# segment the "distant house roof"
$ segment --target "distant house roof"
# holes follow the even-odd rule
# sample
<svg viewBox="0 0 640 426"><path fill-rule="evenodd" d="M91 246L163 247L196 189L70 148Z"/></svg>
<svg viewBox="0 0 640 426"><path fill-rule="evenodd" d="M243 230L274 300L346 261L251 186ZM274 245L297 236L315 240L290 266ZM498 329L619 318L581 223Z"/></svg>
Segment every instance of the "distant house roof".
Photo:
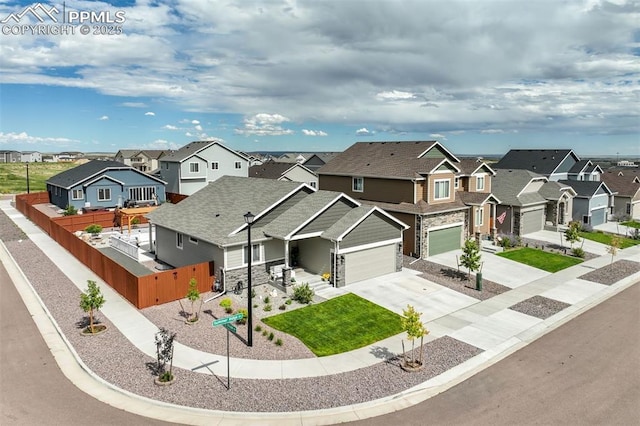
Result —
<svg viewBox="0 0 640 426"><path fill-rule="evenodd" d="M347 175L367 177L376 177L402 179L409 179L420 178L422 174L429 174L445 161L459 171L456 164L460 161L437 141L416 141L412 142L360 142L356 143L338 155L318 170L317 174L334 175ZM427 154L433 150L439 150L445 158L432 158Z"/></svg>
<svg viewBox="0 0 640 426"><path fill-rule="evenodd" d="M139 149L121 149L116 153L115 157L118 157L118 154L124 158L130 158L132 157L140 151Z"/></svg>
<svg viewBox="0 0 640 426"><path fill-rule="evenodd" d="M613 193L609 187L602 181L587 181L565 180L560 180L559 183L571 186L576 193L576 197L585 198L590 198L602 187L607 193L611 194Z"/></svg>
<svg viewBox="0 0 640 426"><path fill-rule="evenodd" d="M554 173L561 163L570 155L574 156L576 161L580 161L579 157L570 149L512 149L496 163L493 165L494 169L523 169L533 171L540 174L548 176Z"/></svg>
<svg viewBox="0 0 640 426"><path fill-rule="evenodd" d="M568 193L573 197L577 195L575 191L571 186L563 184L559 182L555 181L546 181L539 190L538 193L548 200L556 201L560 199L564 193Z"/></svg>
<svg viewBox="0 0 640 426"><path fill-rule="evenodd" d="M639 173L635 170L626 170L622 171L616 170L614 171L607 171L601 174L601 178L611 190L617 192L617 195L633 198L640 190L640 180L638 179Z"/></svg>
<svg viewBox="0 0 640 426"><path fill-rule="evenodd" d="M548 180L546 177L528 170L518 169L509 170L505 169L498 169L492 181L492 192L501 202L501 204L519 206L543 203L547 200L538 191L522 192L533 180L538 180L544 182Z"/></svg>
<svg viewBox="0 0 640 426"><path fill-rule="evenodd" d="M102 173L111 170L131 170L164 184L165 182L155 177L139 171L132 167L116 161L108 160L93 160L62 172L49 178L45 183L67 189L90 180Z"/></svg>
<svg viewBox="0 0 640 426"><path fill-rule="evenodd" d="M161 161L166 162L182 162L190 158L201 151L213 145L217 145L233 153L246 160L249 159L244 155L228 147L217 141L194 141L169 154L162 157Z"/></svg>
<svg viewBox="0 0 640 426"><path fill-rule="evenodd" d="M490 167L484 161L476 159L472 159L462 158L458 164L458 166L461 170L461 174L466 175L471 175L475 173L482 168L486 168L489 173L495 176L495 171Z"/></svg>
<svg viewBox="0 0 640 426"><path fill-rule="evenodd" d="M291 163L278 162L270 160L260 165L251 166L249 169L249 177L263 178L268 179L278 179L288 170L296 165Z"/></svg>

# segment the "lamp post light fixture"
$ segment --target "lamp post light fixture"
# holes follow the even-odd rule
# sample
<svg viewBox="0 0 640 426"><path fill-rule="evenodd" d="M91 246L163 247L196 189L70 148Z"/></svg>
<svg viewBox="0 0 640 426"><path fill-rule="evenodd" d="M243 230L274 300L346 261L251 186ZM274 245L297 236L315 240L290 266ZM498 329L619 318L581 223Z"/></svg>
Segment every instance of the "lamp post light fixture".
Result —
<svg viewBox="0 0 640 426"><path fill-rule="evenodd" d="M252 335L253 333L252 320L252 260L253 254L251 238L251 227L253 223L255 216L251 212L247 212L244 216L245 222L247 225L248 251L247 249L248 257L248 278L247 280L248 284L247 291L248 303L247 314L248 312L247 321L248 332L247 335L247 344L250 348L252 345Z"/></svg>

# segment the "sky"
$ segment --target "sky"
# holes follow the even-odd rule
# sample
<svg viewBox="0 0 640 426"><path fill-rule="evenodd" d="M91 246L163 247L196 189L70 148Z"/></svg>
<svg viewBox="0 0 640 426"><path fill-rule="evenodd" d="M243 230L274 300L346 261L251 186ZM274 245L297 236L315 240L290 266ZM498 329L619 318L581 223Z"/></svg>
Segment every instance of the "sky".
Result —
<svg viewBox="0 0 640 426"><path fill-rule="evenodd" d="M640 1L472 0L283 0L197 0L111 1L21 2L0 0L0 150L114 152L120 149L176 149L192 141L216 139L235 149L246 151L341 151L358 141L438 140L455 155L502 154L513 148L573 148L578 155L640 155Z"/></svg>

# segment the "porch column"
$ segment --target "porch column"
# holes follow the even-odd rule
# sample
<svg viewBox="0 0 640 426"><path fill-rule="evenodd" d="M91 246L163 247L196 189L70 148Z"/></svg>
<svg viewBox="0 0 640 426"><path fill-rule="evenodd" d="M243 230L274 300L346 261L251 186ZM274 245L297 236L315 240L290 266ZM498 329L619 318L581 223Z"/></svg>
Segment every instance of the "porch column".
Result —
<svg viewBox="0 0 640 426"><path fill-rule="evenodd" d="M492 224L491 231L490 229L492 239L494 243L494 245L496 244L497 230L496 221L497 209L497 205L494 203L491 204L492 218Z"/></svg>
<svg viewBox="0 0 640 426"><path fill-rule="evenodd" d="M152 252L156 251L155 250L153 237L152 228L152 223L150 222L148 222L148 226L149 242L149 250Z"/></svg>
<svg viewBox="0 0 640 426"><path fill-rule="evenodd" d="M289 240L284 240L284 266L287 270L290 266L289 263L289 258L290 256L289 251L290 253L289 246Z"/></svg>

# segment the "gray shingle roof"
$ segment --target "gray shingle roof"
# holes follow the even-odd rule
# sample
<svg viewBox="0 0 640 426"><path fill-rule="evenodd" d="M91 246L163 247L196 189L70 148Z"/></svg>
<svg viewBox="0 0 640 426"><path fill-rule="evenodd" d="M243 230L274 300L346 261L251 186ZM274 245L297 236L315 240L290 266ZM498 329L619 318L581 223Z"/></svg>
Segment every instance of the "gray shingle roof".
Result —
<svg viewBox="0 0 640 426"><path fill-rule="evenodd" d="M53 176L45 182L49 184L64 188L69 188L82 182L92 176L96 175L105 170L110 169L121 169L125 170L133 168L122 163L110 160L93 160L83 164L79 165Z"/></svg>
<svg viewBox="0 0 640 426"><path fill-rule="evenodd" d="M547 200L559 200L562 195L566 190L568 186L560 183L556 181L549 181L545 182L538 192Z"/></svg>
<svg viewBox="0 0 640 426"><path fill-rule="evenodd" d="M412 142L359 142L354 144L345 151L339 154L317 171L318 174L337 175L345 175L405 179L412 179L432 171L443 159L417 157L436 145L442 150L452 163L457 164L458 160L436 141L414 141Z"/></svg>
<svg viewBox="0 0 640 426"><path fill-rule="evenodd" d="M474 172L480 167L485 167L492 170L488 165L481 160L479 161L476 159L462 158L464 159L460 159L459 163L455 163L461 170L462 174L466 175L470 175Z"/></svg>
<svg viewBox="0 0 640 426"><path fill-rule="evenodd" d="M581 160L577 162L576 162L569 171L569 173L575 174L579 173L588 166L591 162L590 160Z"/></svg>
<svg viewBox="0 0 640 426"><path fill-rule="evenodd" d="M532 179L539 178L543 178L543 176L528 170L516 169L512 170L498 169L492 180L492 192L501 202L501 204L509 205L522 206L544 202L546 201L544 197L537 192L530 193L525 193L518 197L518 195L529 183Z"/></svg>
<svg viewBox="0 0 640 426"><path fill-rule="evenodd" d="M289 163L272 161L268 161L260 165L251 166L249 170L249 177L253 177L269 179L279 179L285 171L293 167L296 163Z"/></svg>
<svg viewBox="0 0 640 426"><path fill-rule="evenodd" d="M617 192L619 195L633 198L640 190L640 183L635 183L634 178L638 176L638 171L622 171L616 170L614 171L608 171L602 174L601 173L601 178L611 190Z"/></svg>
<svg viewBox="0 0 640 426"><path fill-rule="evenodd" d="M161 158L161 161L166 162L181 162L189 158L196 153L212 145L216 144L230 151L231 152L235 153L241 157L246 158L244 155L230 148L215 140L209 141L195 141L188 144L182 147L176 151L169 153Z"/></svg>
<svg viewBox="0 0 640 426"><path fill-rule="evenodd" d="M593 196L602 184L605 187L607 192L610 192L610 190L604 182L598 181L587 181L565 180L558 181L562 184L572 187L577 194L578 197L589 198Z"/></svg>
<svg viewBox="0 0 640 426"><path fill-rule="evenodd" d="M494 169L523 169L533 171L540 174L548 176L559 166L566 157L572 153L572 149L560 149L556 150L550 149L512 149L495 164L493 166Z"/></svg>

